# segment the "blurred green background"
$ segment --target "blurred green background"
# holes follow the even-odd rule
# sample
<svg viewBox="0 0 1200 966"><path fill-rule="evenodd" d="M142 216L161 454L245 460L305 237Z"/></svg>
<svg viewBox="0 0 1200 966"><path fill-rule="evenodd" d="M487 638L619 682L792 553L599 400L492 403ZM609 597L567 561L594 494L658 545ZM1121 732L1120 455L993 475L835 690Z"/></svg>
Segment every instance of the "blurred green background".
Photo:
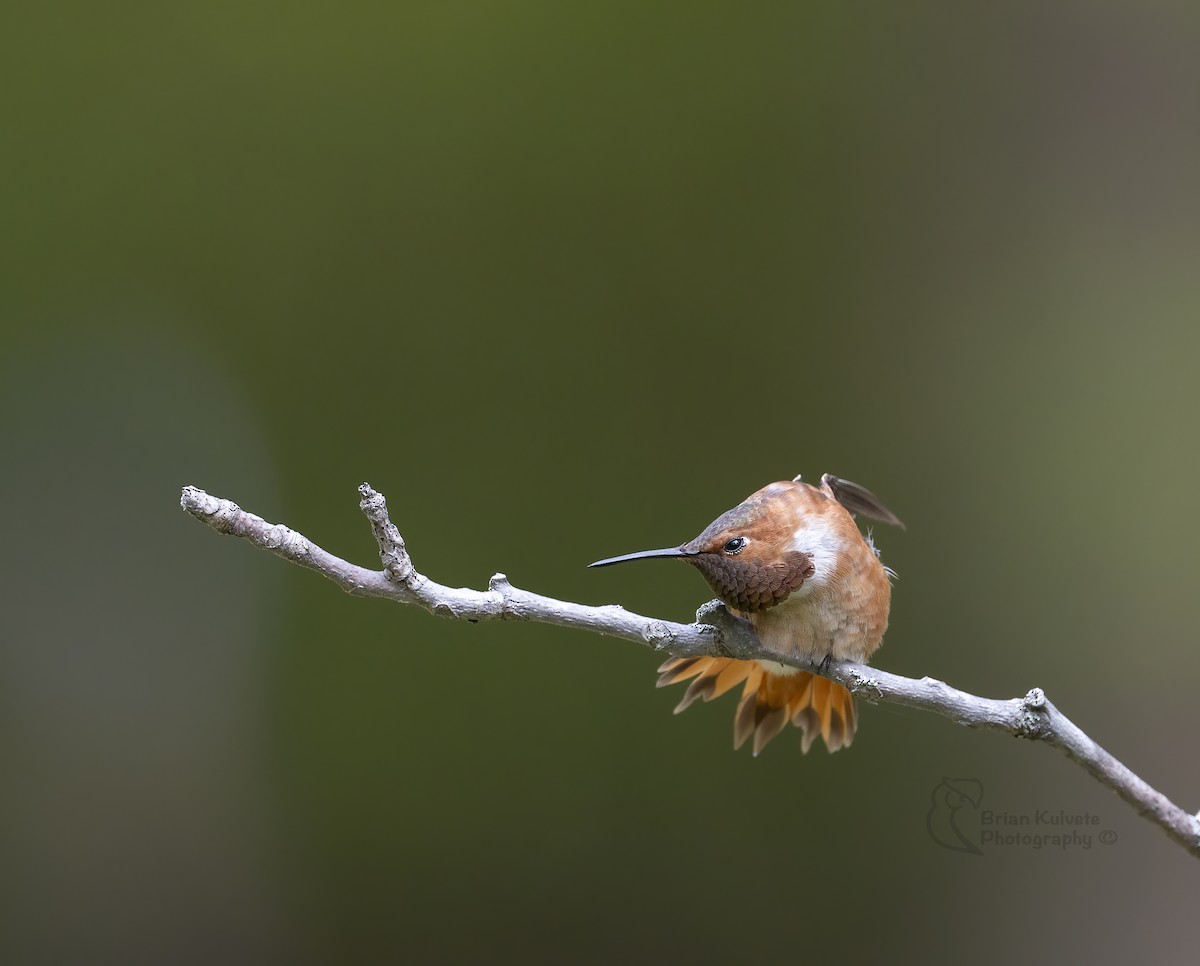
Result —
<svg viewBox="0 0 1200 966"><path fill-rule="evenodd" d="M193 482L368 566L378 559L354 489L364 478L384 492L419 567L438 581L481 588L497 569L526 589L685 621L708 593L688 567L584 569L596 557L684 540L765 482L830 471L871 486L909 525L876 536L898 579L882 667L1004 697L1041 685L1084 729L1183 807L1200 807L1196 484L1200 338L1200 17L1194 4L447 3L13 3L3 15L0 174L0 503L6 514L0 568L0 958L7 962L774 962L827 957L992 963L1030 954L1074 961L1177 961L1193 948L1197 861L1055 752L892 707L865 707L852 751L803 757L791 730L757 760L729 749L734 698L671 717L679 692L653 690L658 656L626 643L534 625L466 625L343 594L320 578L208 531L177 509L179 486ZM941 849L925 831L932 791L945 777L977 779L989 809L1094 811L1119 840L1087 849L995 848L978 857Z"/></svg>

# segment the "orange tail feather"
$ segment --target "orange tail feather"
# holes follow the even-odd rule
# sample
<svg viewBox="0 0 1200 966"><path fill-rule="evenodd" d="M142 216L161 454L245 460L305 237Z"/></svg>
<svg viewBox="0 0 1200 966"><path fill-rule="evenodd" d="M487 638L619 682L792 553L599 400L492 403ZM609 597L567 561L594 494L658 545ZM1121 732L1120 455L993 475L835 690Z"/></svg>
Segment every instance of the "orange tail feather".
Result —
<svg viewBox="0 0 1200 966"><path fill-rule="evenodd" d="M790 723L802 730L801 748L806 754L819 734L830 752L850 746L857 728L857 713L853 696L842 686L807 672L780 674L766 670L760 662L705 657L670 659L661 666L657 686L661 687L692 679L674 713L682 712L699 698L706 702L725 693L738 684L744 684L734 721L734 748L739 748L752 737L755 756Z"/></svg>

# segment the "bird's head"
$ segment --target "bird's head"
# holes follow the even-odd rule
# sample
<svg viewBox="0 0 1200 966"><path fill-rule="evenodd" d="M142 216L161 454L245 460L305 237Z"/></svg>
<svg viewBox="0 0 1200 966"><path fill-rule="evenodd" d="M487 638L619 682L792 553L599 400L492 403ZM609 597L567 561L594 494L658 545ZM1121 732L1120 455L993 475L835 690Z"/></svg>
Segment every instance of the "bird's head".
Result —
<svg viewBox="0 0 1200 966"><path fill-rule="evenodd" d="M659 558L679 558L695 567L720 599L738 611L753 612L776 606L802 587L815 573L813 555L795 544L795 534L805 512L789 488L796 484L776 483L760 490L732 509L722 514L695 538L676 547L636 552L598 561L589 566L597 567L637 560Z"/></svg>

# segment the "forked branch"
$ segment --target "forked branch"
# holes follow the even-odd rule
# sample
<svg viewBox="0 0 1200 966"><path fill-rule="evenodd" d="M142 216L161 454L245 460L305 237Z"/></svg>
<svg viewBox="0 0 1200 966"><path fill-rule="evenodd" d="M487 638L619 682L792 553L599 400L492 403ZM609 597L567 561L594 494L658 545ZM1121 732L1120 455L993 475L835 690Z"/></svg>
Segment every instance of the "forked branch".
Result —
<svg viewBox="0 0 1200 966"><path fill-rule="evenodd" d="M1175 805L1093 741L1035 688L1019 699L991 699L969 694L932 678L910 679L856 663L833 661L823 667L771 650L755 637L746 622L730 613L718 600L701 606L695 623L683 624L636 615L617 605L587 606L539 595L514 587L501 572L492 577L487 591L451 588L432 581L415 570L401 535L388 516L384 497L365 483L359 487L361 508L368 519L379 547L383 570L365 569L334 556L284 525L273 525L231 503L189 485L182 490L181 508L217 531L238 536L289 561L321 573L352 595L382 598L423 607L434 615L477 622L488 620L526 620L585 630L629 640L676 657L715 656L775 661L828 677L869 702L895 704L934 712L965 726L991 729L1052 745L1083 767L1191 853L1200 858L1200 819Z"/></svg>

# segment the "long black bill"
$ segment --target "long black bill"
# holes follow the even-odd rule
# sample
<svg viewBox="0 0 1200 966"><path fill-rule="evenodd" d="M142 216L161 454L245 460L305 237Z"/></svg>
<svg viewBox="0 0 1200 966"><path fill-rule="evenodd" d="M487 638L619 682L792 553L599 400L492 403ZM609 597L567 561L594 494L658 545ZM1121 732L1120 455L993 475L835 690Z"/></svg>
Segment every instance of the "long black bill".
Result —
<svg viewBox="0 0 1200 966"><path fill-rule="evenodd" d="M686 550L680 547L636 552L604 559L591 563L588 567L603 567L628 561L655 558L681 558L696 555L696 551Z"/></svg>

